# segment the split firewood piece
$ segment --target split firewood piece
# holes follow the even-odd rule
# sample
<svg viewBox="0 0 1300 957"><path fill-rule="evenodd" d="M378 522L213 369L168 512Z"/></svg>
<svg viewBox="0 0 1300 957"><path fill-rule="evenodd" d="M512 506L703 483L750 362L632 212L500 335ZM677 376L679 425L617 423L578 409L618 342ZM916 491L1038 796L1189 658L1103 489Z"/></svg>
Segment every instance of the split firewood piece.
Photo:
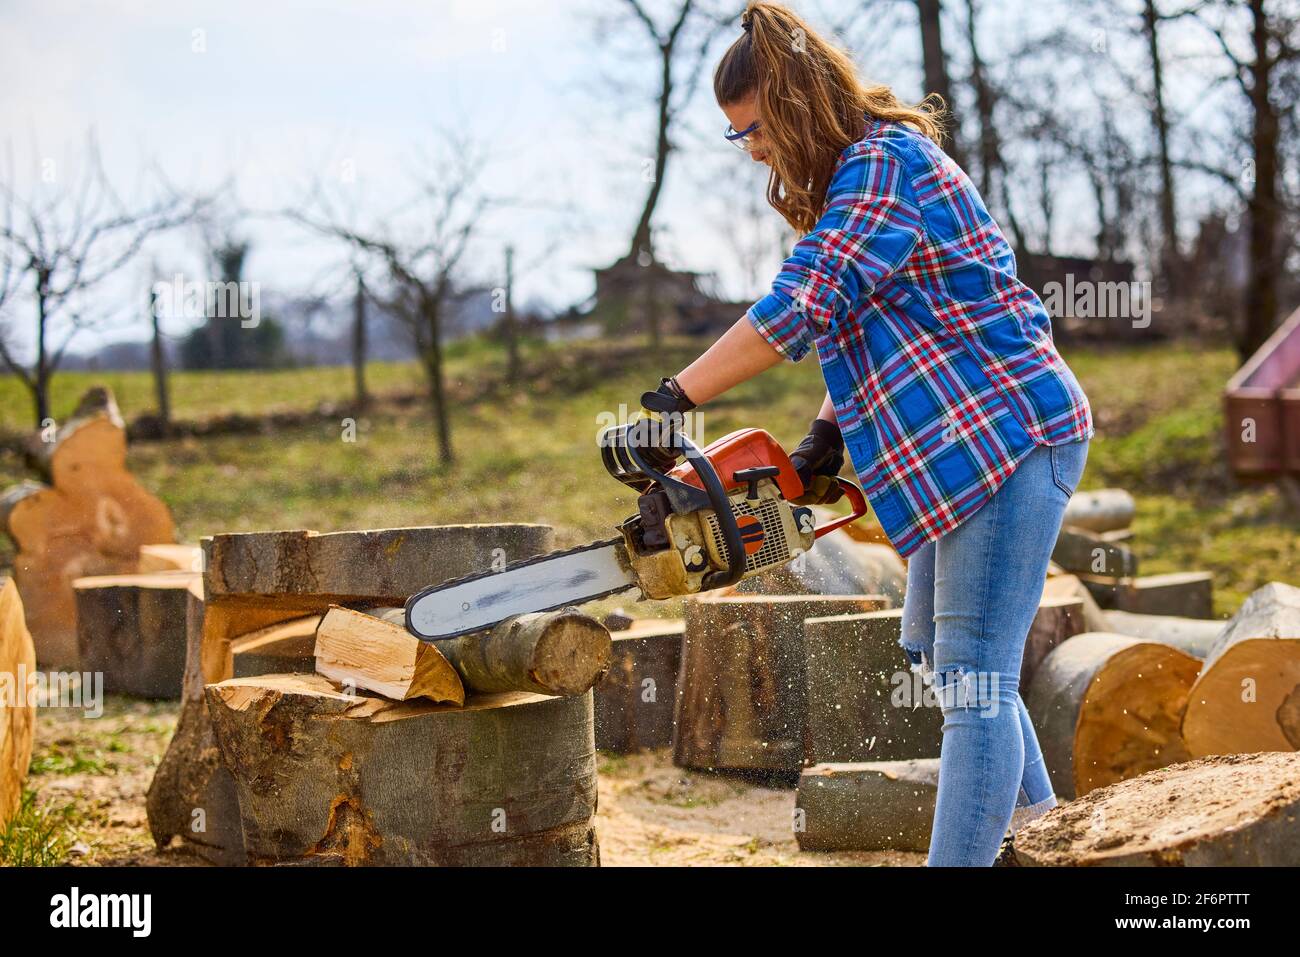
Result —
<svg viewBox="0 0 1300 957"><path fill-rule="evenodd" d="M1120 610L1143 614L1172 615L1196 619L1211 619L1213 614L1212 587L1212 573L1202 571L1193 571L1136 577L1119 583L1115 593L1115 607Z"/></svg>
<svg viewBox="0 0 1300 957"><path fill-rule="evenodd" d="M1059 533L1052 555L1052 561L1072 573L1112 578L1133 577L1137 572L1137 558L1125 545L1107 541L1094 532L1069 526L1063 526Z"/></svg>
<svg viewBox="0 0 1300 957"><path fill-rule="evenodd" d="M1209 652L1192 692L1182 728L1189 751L1196 756L1230 753L1300 749L1300 588L1273 582L1251 594L1224 629Z"/></svg>
<svg viewBox="0 0 1300 957"><path fill-rule="evenodd" d="M571 607L556 611L521 615L502 622L491 629L425 645L405 632L405 609L373 609L368 612L393 625L417 645L433 647L449 661L467 689L479 693L523 691L552 695L580 695L591 689L610 668L611 640L607 627Z"/></svg>
<svg viewBox="0 0 1300 957"><path fill-rule="evenodd" d="M1097 533L1128 529L1136 513L1136 504L1132 495L1125 490L1114 488L1075 493L1067 505L1062 524Z"/></svg>
<svg viewBox="0 0 1300 957"><path fill-rule="evenodd" d="M5 529L19 550L14 562L14 579L23 598L28 623L41 664L77 665L75 598L71 582L80 577L135 573L141 544L175 541L174 524L166 506L142 487L126 468L126 430L111 394L106 389L91 389L71 418L59 430L45 455L52 487L27 483L7 493L0 511Z"/></svg>
<svg viewBox="0 0 1300 957"><path fill-rule="evenodd" d="M1194 658L1170 646L1109 633L1086 633L1069 638L1043 660L1025 699L1056 794L1068 800L1102 786L1189 758L1180 735L1180 725L1200 663Z"/></svg>
<svg viewBox="0 0 1300 957"><path fill-rule="evenodd" d="M22 603L16 586L12 579L0 576L0 830L20 805L23 786L26 779L33 749L35 722L35 702L28 700L29 680L34 678L37 666L33 641L26 625Z"/></svg>
<svg viewBox="0 0 1300 957"><path fill-rule="evenodd" d="M801 851L866 851L899 850L925 853L929 848L938 784L939 758L853 763L823 763L804 770L799 778L794 832Z"/></svg>
<svg viewBox="0 0 1300 957"><path fill-rule="evenodd" d="M174 571L112 576L96 576L76 579L73 584L76 601L78 639L81 669L102 673L105 691L155 699L177 699L181 697L187 644L186 619L190 589L201 589L201 576L190 572Z"/></svg>
<svg viewBox="0 0 1300 957"><path fill-rule="evenodd" d="M139 551L138 572L143 573L158 571L179 571L202 572L202 550L197 544L143 544Z"/></svg>
<svg viewBox="0 0 1300 957"><path fill-rule="evenodd" d="M1196 658L1204 659L1224 628L1227 622L1166 615L1142 614L1118 610L1107 610L1102 613L1108 631L1148 641L1171 645Z"/></svg>
<svg viewBox="0 0 1300 957"><path fill-rule="evenodd" d="M1042 599L1055 598L1076 598L1082 602L1085 630L1090 631L1105 631L1109 630L1101 608L1090 592L1077 575L1065 573L1050 576L1046 579Z"/></svg>
<svg viewBox="0 0 1300 957"><path fill-rule="evenodd" d="M669 746L673 735L675 694L685 623L682 619L632 619L624 629L612 633L610 668L594 688L594 718L597 750L618 753L630 753L640 749Z"/></svg>
<svg viewBox="0 0 1300 957"><path fill-rule="evenodd" d="M887 545L868 543L856 540L847 534L847 526L817 540L812 549L797 556L786 564L761 575L742 580L734 588L734 594L766 594L881 595L888 599L891 606L901 606L906 586L907 568L893 549Z"/></svg>
<svg viewBox="0 0 1300 957"><path fill-rule="evenodd" d="M677 699L674 759L678 766L778 772L792 777L803 767L807 699L804 619L811 617L881 610L887 602L882 596L799 596L705 595L685 603L685 629Z"/></svg>
<svg viewBox="0 0 1300 957"><path fill-rule="evenodd" d="M315 669L316 631L323 615L310 615L270 625L232 640L233 670L235 677L248 677L266 674L285 673L312 673Z"/></svg>
<svg viewBox="0 0 1300 957"><path fill-rule="evenodd" d="M466 689L449 662L433 644L419 641L399 625L360 612L334 606L324 616L317 631L315 650L316 672L347 688L364 689L398 701L419 698L460 705L464 703Z"/></svg>
<svg viewBox="0 0 1300 957"><path fill-rule="evenodd" d="M807 709L804 760L808 764L880 761L929 757L940 752L942 718L939 704L920 675L913 672L906 654L899 645L902 612L898 608L864 613L814 617L805 620Z"/></svg>
<svg viewBox="0 0 1300 957"><path fill-rule="evenodd" d="M1300 755L1295 753L1249 753L1208 757L1156 770L1099 790L1056 808L1017 832L1012 846L1019 865L1202 866L1300 866Z"/></svg>
<svg viewBox="0 0 1300 957"><path fill-rule="evenodd" d="M243 834L252 864L595 866L600 861L593 822L597 793L590 697L552 697L523 693L469 697L462 708L419 700L396 702L365 694L347 694L321 675L276 675L223 681L205 690L215 735L237 787Z"/></svg>

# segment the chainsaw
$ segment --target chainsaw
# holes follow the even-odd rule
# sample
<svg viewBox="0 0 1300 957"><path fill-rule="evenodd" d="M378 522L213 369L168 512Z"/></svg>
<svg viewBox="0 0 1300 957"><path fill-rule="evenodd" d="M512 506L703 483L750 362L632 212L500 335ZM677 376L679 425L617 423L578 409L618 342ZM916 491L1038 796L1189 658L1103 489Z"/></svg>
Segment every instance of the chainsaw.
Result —
<svg viewBox="0 0 1300 957"><path fill-rule="evenodd" d="M617 526L618 537L510 563L499 570L467 576L423 590L409 598L405 607L407 629L416 637L430 643L484 630L519 614L555 610L638 588L642 599L664 599L718 589L784 565L812 547L815 539L862 517L869 508L860 486L837 476L853 512L818 526L812 509L791 503L804 493L804 485L785 451L765 430L750 428L730 433L701 449L679 429L672 430L667 441L685 460L662 473L644 458L631 431L645 422L611 427L599 435L603 464L612 477L638 492L637 513Z"/></svg>

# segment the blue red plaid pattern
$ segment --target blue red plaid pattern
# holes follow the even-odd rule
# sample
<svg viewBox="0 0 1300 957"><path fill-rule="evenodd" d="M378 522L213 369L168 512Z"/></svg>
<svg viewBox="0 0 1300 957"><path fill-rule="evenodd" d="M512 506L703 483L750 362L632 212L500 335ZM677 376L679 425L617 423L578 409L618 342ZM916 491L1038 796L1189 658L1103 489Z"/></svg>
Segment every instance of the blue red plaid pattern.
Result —
<svg viewBox="0 0 1300 957"><path fill-rule="evenodd" d="M1016 277L1014 255L969 178L936 144L910 128L894 122L870 121L865 137L843 151L833 174L820 221L795 246L767 294L746 313L753 326L785 357L797 362L815 346L845 443L876 516L903 557L955 528L987 502L1034 446L1065 444L1091 437L1094 431L1088 399L1054 346L1048 313L1037 295Z"/></svg>

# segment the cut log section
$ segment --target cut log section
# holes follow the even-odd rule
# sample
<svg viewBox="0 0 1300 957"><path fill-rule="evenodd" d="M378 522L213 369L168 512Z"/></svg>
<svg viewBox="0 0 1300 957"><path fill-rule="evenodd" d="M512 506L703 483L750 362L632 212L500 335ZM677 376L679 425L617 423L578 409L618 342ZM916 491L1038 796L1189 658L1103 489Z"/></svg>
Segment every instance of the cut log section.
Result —
<svg viewBox="0 0 1300 957"><path fill-rule="evenodd" d="M1056 795L1069 800L1099 787L1189 758L1178 730L1200 662L1173 647L1108 633L1086 633L1069 638L1043 660L1025 699Z"/></svg>
<svg viewBox="0 0 1300 957"><path fill-rule="evenodd" d="M460 705L464 703L466 689L449 662L433 644L419 641L399 625L356 611L333 606L323 618L317 631L315 650L316 671L349 691L366 690L397 701L419 698Z"/></svg>
<svg viewBox="0 0 1300 957"><path fill-rule="evenodd" d="M323 616L311 615L271 625L232 640L233 677L249 677L266 674L285 673L313 673L315 669L316 630Z"/></svg>
<svg viewBox="0 0 1300 957"><path fill-rule="evenodd" d="M1204 659L1224 628L1226 622L1161 615L1141 614L1117 610L1109 610L1102 613L1106 626L1104 630L1149 641L1170 645L1196 658Z"/></svg>
<svg viewBox="0 0 1300 957"><path fill-rule="evenodd" d="M1085 620L1084 602L1078 597L1044 597L1041 601L1025 642L1018 688L1023 690L1029 687L1038 668L1047 655L1067 639L1089 630Z"/></svg>
<svg viewBox="0 0 1300 957"><path fill-rule="evenodd" d="M79 656L82 670L102 673L104 691L154 699L180 699L182 691L187 642L186 624L190 590L201 592L201 576L187 571L78 578L73 583L76 604Z"/></svg>
<svg viewBox="0 0 1300 957"><path fill-rule="evenodd" d="M796 802L795 833L801 851L871 851L894 850L928 852L937 793L939 758L917 760L852 763L824 763L805 770L800 777Z"/></svg>
<svg viewBox="0 0 1300 957"><path fill-rule="evenodd" d="M435 648L450 662L467 689L481 694L517 691L554 695L579 695L591 689L610 667L611 639L607 627L572 607L556 611L521 615L498 624L492 629L426 645L406 632L404 609L373 609L367 613L380 616L386 624L397 625L404 636L416 645Z"/></svg>
<svg viewBox="0 0 1300 957"><path fill-rule="evenodd" d="M0 513L5 530L18 546L13 571L41 664L75 667L78 663L75 600L72 582L80 577L135 573L141 544L174 542L174 525L166 505L144 489L126 469L126 431L110 392L92 388L71 418L60 428L46 456L52 487L28 483L6 494Z"/></svg>
<svg viewBox="0 0 1300 957"><path fill-rule="evenodd" d="M202 551L199 546L186 544L147 544L140 547L137 572L142 573L161 571L185 571L202 573Z"/></svg>
<svg viewBox="0 0 1300 957"><path fill-rule="evenodd" d="M1084 621L1087 631L1105 631L1109 630L1102 610L1088 588L1083 583L1078 576L1069 573L1054 575L1046 579L1043 592L1043 600L1050 598L1077 598L1082 602Z"/></svg>
<svg viewBox="0 0 1300 957"><path fill-rule="evenodd" d="M675 695L685 623L680 619L643 619L630 621L626 628L613 633L610 669L594 688L594 719L597 750L616 753L630 753L641 749L664 747L672 744Z"/></svg>
<svg viewBox="0 0 1300 957"><path fill-rule="evenodd" d="M906 567L893 549L886 545L864 543L856 540L841 529L817 540L813 548L784 565L765 574L743 580L734 587L734 594L882 595L887 599L891 607L901 606L906 586Z"/></svg>
<svg viewBox="0 0 1300 957"><path fill-rule="evenodd" d="M1300 588L1273 582L1251 594L1224 629L1209 652L1192 692L1182 732L1193 756L1247 752L1294 750L1300 748Z"/></svg>
<svg viewBox="0 0 1300 957"><path fill-rule="evenodd" d="M26 779L33 749L35 722L35 702L29 698L30 681L34 679L37 667L33 641L26 625L23 607L16 585L11 578L0 577L0 831L21 803L23 784Z"/></svg>
<svg viewBox="0 0 1300 957"><path fill-rule="evenodd" d="M1062 805L1016 832L1013 845L1016 862L1023 866L1295 866L1300 865L1300 753L1255 753L1209 757L1161 769L1094 791L1078 800Z"/></svg>
<svg viewBox="0 0 1300 957"><path fill-rule="evenodd" d="M470 697L462 709L423 700L398 703L367 695L348 695L319 675L231 679L207 688L208 705L222 753L236 780L244 834L251 862L263 864L534 866L592 866L599 862L593 819L596 803L596 772L590 696L552 697L522 693Z"/></svg>
<svg viewBox="0 0 1300 957"><path fill-rule="evenodd" d="M1136 514L1136 504L1132 495L1123 489L1102 489L1088 492L1079 492L1071 497L1063 517L1063 524L1096 533L1104 533L1128 528Z"/></svg>
<svg viewBox="0 0 1300 957"><path fill-rule="evenodd" d="M1072 573L1109 578L1133 577L1137 572L1137 558L1125 545L1105 540L1097 533L1064 525L1059 533L1051 558L1059 566Z"/></svg>
<svg viewBox="0 0 1300 957"><path fill-rule="evenodd" d="M807 696L804 624L805 618L879 610L886 604L882 596L705 596L685 602L685 629L676 704L675 764L685 767L781 772L793 780L803 764Z"/></svg>
<svg viewBox="0 0 1300 957"><path fill-rule="evenodd" d="M232 641L240 636L303 616L324 614L332 604L397 605L422 588L550 550L553 534L549 526L522 524L437 526L321 534L309 531L228 534L203 540L206 602L199 605L188 634L185 688L177 729L150 788L147 805L151 832L161 848L178 835L207 859L229 864L245 860L234 783L219 757L203 695L204 686L231 677L234 668ZM196 833L192 823L201 816L207 831Z"/></svg>
<svg viewBox="0 0 1300 957"><path fill-rule="evenodd" d="M1196 571L1144 576L1121 581L1115 589L1115 609L1142 614L1177 616L1196 619L1211 619L1213 615L1212 576L1210 572Z"/></svg>
<svg viewBox="0 0 1300 957"><path fill-rule="evenodd" d="M942 716L938 703L912 668L899 643L902 610L894 609L873 612L808 618L804 624L807 652L807 718L804 739L805 764L866 762L930 757L940 752Z"/></svg>

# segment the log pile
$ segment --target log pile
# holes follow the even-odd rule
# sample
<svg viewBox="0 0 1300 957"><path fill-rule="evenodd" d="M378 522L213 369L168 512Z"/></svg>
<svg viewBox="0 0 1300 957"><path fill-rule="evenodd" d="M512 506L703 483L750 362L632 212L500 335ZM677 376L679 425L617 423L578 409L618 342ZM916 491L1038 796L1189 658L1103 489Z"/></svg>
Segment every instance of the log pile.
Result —
<svg viewBox="0 0 1300 957"><path fill-rule="evenodd" d="M15 542L14 578L23 600L27 623L41 664L74 667L79 663L74 581L82 577L135 573L141 545L175 542L174 524L166 506L142 487L126 468L126 431L110 391L99 387L88 391L73 414L41 448L37 459L49 483L25 482L0 495L0 526Z"/></svg>
<svg viewBox="0 0 1300 957"><path fill-rule="evenodd" d="M33 641L27 628L21 599L14 581L6 577L0 577L0 831L20 804L33 749L35 722L35 705L27 696L28 678L33 676L37 667Z"/></svg>

